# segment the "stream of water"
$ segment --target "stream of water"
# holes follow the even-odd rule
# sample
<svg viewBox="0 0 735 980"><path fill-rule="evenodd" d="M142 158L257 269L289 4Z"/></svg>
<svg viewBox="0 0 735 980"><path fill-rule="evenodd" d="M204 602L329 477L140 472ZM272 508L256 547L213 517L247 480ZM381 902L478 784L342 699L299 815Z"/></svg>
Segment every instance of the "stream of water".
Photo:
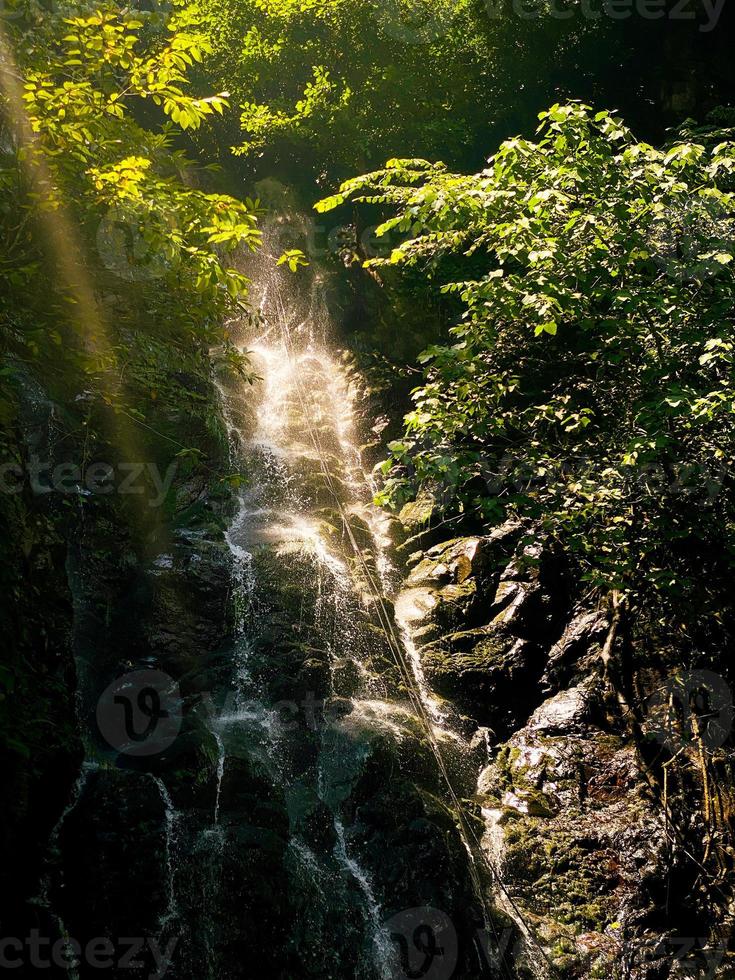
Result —
<svg viewBox="0 0 735 980"><path fill-rule="evenodd" d="M230 812L228 776L232 759L245 754L257 758L289 811L292 865L299 880L289 885L327 908L334 903L345 911L358 951L350 968L334 950L339 975L381 980L405 976L385 923L389 914L372 872L362 864L347 816L355 817L353 797L371 738L388 738L397 746L414 739L421 722L398 689L401 681L391 660L391 646L397 642L432 728L432 742L462 742L427 685L412 638L410 610L399 608L392 639L381 634L378 604L395 591L400 579L391 562L385 516L372 504L374 487L362 461L354 416L355 388L333 350L331 320L318 274L313 279L306 306L286 274L272 263L257 270L263 327L242 339L261 381L254 390L222 387L223 405L230 432L233 466L244 471L245 481L226 537L234 566L236 629L230 688L223 708L209 719L216 748L216 784L213 822L225 835L238 814ZM314 820L332 825L331 844L306 842ZM209 978L227 977L215 953L209 963ZM283 614L298 620L284 627Z"/></svg>
<svg viewBox="0 0 735 980"><path fill-rule="evenodd" d="M253 475L240 497L227 537L236 571L237 636L233 688L235 708L213 719L213 732L219 748L215 823L218 819L228 740L237 743L246 727L259 745L271 777L280 784L290 810L298 809L299 800L312 789L316 804L331 810L336 842L326 853L318 854L295 835L291 842L316 891L335 886L335 873L352 879L362 905L369 948L357 967L361 975L390 978L390 940L382 926L383 916L368 873L350 851L345 828L338 811L340 790L330 738L323 738L310 765L305 765L288 737L253 657L253 640L259 631L258 612L268 605L255 572L259 556L270 555L289 578L289 567L302 585L313 588L313 609L302 612L313 620L310 635L327 653L326 688L313 698L318 713L327 701L349 695L351 708L371 710L377 723L390 726L392 711L380 675L371 668L359 608L361 591L348 561L343 533L337 525L328 483L340 485L341 503L362 523L370 539L376 567L384 577L389 574L380 515L372 507L352 429L350 383L327 347L325 311L318 306L319 289L312 293L313 304L302 320L294 310L290 322L283 299L283 278L276 271L264 285L261 303L266 329L247 345L262 382L262 393L248 433L238 418L244 414L239 392L223 394L233 447L233 461ZM313 436L314 428L329 455L326 479ZM316 716L296 721L319 731L324 720Z"/></svg>
<svg viewBox="0 0 735 980"><path fill-rule="evenodd" d="M221 406L229 430L231 472L241 474L225 534L208 543L229 572L230 619L226 642L194 665L182 733L168 755L139 769L102 747L99 777L90 796L86 769L54 839L84 791L89 798L83 817L97 826L96 808L118 806L114 794L125 790L124 804L140 801L141 811L126 810L115 832L100 837L99 854L122 843L122 854L160 855L150 885L151 933L161 945L173 943L173 980L234 980L245 975L290 980L396 980L423 972L422 908L429 908L430 920L451 923L438 943L447 977L484 977L472 948L477 927L488 921L466 824L457 820L458 798L447 777L459 774L464 796L474 792L475 763L451 712L429 689L414 640L415 596L401 594L401 574L392 562L387 517L372 504L375 487L362 459L357 384L338 354L324 281L309 269L308 289L276 264L266 247L251 275L258 284L260 316L232 326L261 380L251 386L229 376L220 382ZM113 928L130 910L113 898L107 920Z"/></svg>

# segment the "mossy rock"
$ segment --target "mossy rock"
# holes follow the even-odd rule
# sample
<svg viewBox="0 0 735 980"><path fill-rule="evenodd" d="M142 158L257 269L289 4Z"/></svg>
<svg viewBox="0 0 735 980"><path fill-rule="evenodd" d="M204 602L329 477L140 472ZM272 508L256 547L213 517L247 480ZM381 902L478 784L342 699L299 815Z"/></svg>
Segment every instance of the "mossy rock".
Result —
<svg viewBox="0 0 735 980"><path fill-rule="evenodd" d="M428 644L421 649L421 658L427 678L440 695L454 702L481 725L486 725L498 733L508 731L525 718L537 702L536 683L542 668L541 652L534 645L500 632L490 633L486 630L476 629L452 634L439 641Z"/></svg>
<svg viewBox="0 0 735 980"><path fill-rule="evenodd" d="M399 520L405 529L416 532L418 530L426 527L430 522L436 510L436 502L433 497L426 495L404 505L398 515Z"/></svg>

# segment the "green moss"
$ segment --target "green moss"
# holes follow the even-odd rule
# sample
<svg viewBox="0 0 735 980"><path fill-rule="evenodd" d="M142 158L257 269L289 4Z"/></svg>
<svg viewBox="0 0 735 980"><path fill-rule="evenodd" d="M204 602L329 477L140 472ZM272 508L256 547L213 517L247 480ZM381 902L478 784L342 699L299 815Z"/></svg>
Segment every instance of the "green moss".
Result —
<svg viewBox="0 0 735 980"><path fill-rule="evenodd" d="M405 504L399 514L399 519L406 528L417 530L421 527L427 525L430 521L435 509L435 501L430 496L421 496L415 501Z"/></svg>
<svg viewBox="0 0 735 980"><path fill-rule="evenodd" d="M583 849L578 844L573 835L549 821L530 816L507 822L504 826L506 850L506 865L510 877L521 885L525 902L534 912L571 931L569 935L590 931L602 931L614 911L615 898L597 852Z"/></svg>

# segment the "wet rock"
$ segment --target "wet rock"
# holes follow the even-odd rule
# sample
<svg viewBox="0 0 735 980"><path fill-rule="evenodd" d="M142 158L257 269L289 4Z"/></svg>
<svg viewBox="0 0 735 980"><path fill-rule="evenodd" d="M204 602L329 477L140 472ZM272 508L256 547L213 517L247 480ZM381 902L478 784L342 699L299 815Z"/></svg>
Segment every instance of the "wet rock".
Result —
<svg viewBox="0 0 735 980"><path fill-rule="evenodd" d="M624 736L625 724L609 722L609 699L600 670L600 652L610 630L607 612L572 605L566 563L553 542L529 528L510 525L489 536L471 536L438 543L413 556L403 592L396 598L396 613L412 633L428 683L446 702L488 728L475 739L469 755L483 768L476 792L487 825L483 844L518 906L505 905L502 892L495 895L498 906L516 922L518 909L533 926L535 939L524 943L526 967L534 976L539 946L560 975L591 979L611 975L623 960L639 964L630 974L638 980L669 976L672 962L640 964L652 934L662 934L661 901L686 864L682 856L671 861L671 846L634 745ZM486 744L495 755L488 766Z"/></svg>
<svg viewBox="0 0 735 980"><path fill-rule="evenodd" d="M221 642L223 630L228 618L227 602L230 591L231 558L225 543L200 540L196 544L182 543L161 561L159 556L151 565L152 583L148 586L151 597L150 608L142 624L151 654L155 656L163 669L179 676L199 666L207 653L214 651Z"/></svg>
<svg viewBox="0 0 735 980"><path fill-rule="evenodd" d="M246 824L253 828L262 828L279 835L285 840L288 834L289 823L283 793L272 782L264 762L259 762L241 749L233 755L234 745L230 739L226 744L229 750L224 762L219 805L219 820L226 825L234 819L240 824Z"/></svg>
<svg viewBox="0 0 735 980"><path fill-rule="evenodd" d="M524 722L542 699L539 683L550 649L559 634L567 611L564 563L549 540L519 522L509 521L486 535L455 538L430 547L408 573L405 589L396 597L396 616L409 628L429 682L441 696L452 701L477 724L488 725L502 737Z"/></svg>
<svg viewBox="0 0 735 980"><path fill-rule="evenodd" d="M155 781L145 774L113 770L99 770L89 775L76 805L67 818L62 829L63 880L56 902L71 935L83 944L98 936L157 936L159 920L166 908L166 836L164 803Z"/></svg>
<svg viewBox="0 0 735 980"><path fill-rule="evenodd" d="M426 493L413 502L405 505L399 513L397 522L393 526L394 540L398 542L396 554L404 562L417 551L425 552L436 546L441 547L446 540L446 528L441 507L430 493ZM451 522L456 534L466 533L472 530L469 520L457 523L456 519Z"/></svg>
<svg viewBox="0 0 735 980"><path fill-rule="evenodd" d="M498 733L509 731L525 717L533 706L535 698L535 683L543 666L543 653L539 647L529 641L511 636L503 632L480 629L461 633L455 633L422 648L421 657L427 679L440 695L457 703L460 709L482 724L488 726Z"/></svg>
<svg viewBox="0 0 735 980"><path fill-rule="evenodd" d="M441 630L453 630L459 628L463 625L471 625L476 618L475 614L478 598L478 586L475 579L467 578L460 582L447 584L435 594L436 604L432 613L432 617Z"/></svg>
<svg viewBox="0 0 735 980"><path fill-rule="evenodd" d="M412 502L405 504L397 517L405 529L410 533L428 525L431 520L436 508L436 503L433 497L429 495L425 495Z"/></svg>
<svg viewBox="0 0 735 980"><path fill-rule="evenodd" d="M607 613L595 610L581 611L570 621L559 640L555 643L550 652L542 680L545 689L553 690L569 682L574 677L588 673L595 663L604 644L610 625Z"/></svg>
<svg viewBox="0 0 735 980"><path fill-rule="evenodd" d="M499 867L518 907L504 904L503 892L495 895L498 905L516 922L518 909L533 926L536 938L520 956L533 976L539 946L560 975L591 979L611 975L621 960L644 950L660 908L662 889L679 873L670 860L670 845L635 748L623 734L625 725L608 726L609 701L600 671L600 652L610 629L606 612L572 606L565 562L553 543L528 527L508 526L493 535L461 538L437 544L413 557L403 592L396 598L396 613L411 631L430 688L486 729L474 739L470 754L482 768L476 794L486 822L484 844L491 861ZM657 966L630 973L637 980L653 980ZM495 756L488 765L486 745Z"/></svg>
<svg viewBox="0 0 735 980"><path fill-rule="evenodd" d="M244 964L258 976L277 976L283 966L290 939L289 877L287 867L287 843L281 835L264 827L251 825L244 821L236 821L225 827L209 827L198 833L190 843L190 857L178 876L186 885L186 910L182 924L182 940L174 967L177 976L198 976L201 970L202 950L206 952L221 976L238 976Z"/></svg>
<svg viewBox="0 0 735 980"><path fill-rule="evenodd" d="M496 587L498 570L493 567L497 557L496 549L503 536L482 538L478 537L455 538L429 548L407 577L405 587L395 600L399 618L416 629L434 625L441 632L466 630L485 621L484 612Z"/></svg>
<svg viewBox="0 0 735 980"><path fill-rule="evenodd" d="M305 508L316 510L320 509L331 510L335 505L335 490L340 499L349 499L346 474L342 471L341 461L336 454L325 454L326 474L321 468L319 458L312 447L301 456L290 460L291 479L298 488L298 492Z"/></svg>
<svg viewBox="0 0 735 980"><path fill-rule="evenodd" d="M473 732L468 742L468 748L476 762L478 769L483 769L490 760L491 746L495 739L493 731L487 727L480 727Z"/></svg>
<svg viewBox="0 0 735 980"><path fill-rule="evenodd" d="M415 642L418 646L422 647L440 638L442 632L438 624L430 623L416 629L412 632L412 636Z"/></svg>
<svg viewBox="0 0 735 980"><path fill-rule="evenodd" d="M0 670L0 763L3 785L3 804L0 813L0 917L4 936L25 936L37 921L35 909L26 903L38 893L45 845L70 796L83 754L77 726L75 696L76 676L72 653L73 607L65 569L68 551L70 507L57 494L36 493L20 488L18 493L0 492L0 526L2 545L0 624L3 638L2 666ZM22 365L17 363L18 385L3 386L3 416L0 426L2 461L24 468L40 460L58 461L54 449L59 409L26 374ZM74 453L67 443L56 451Z"/></svg>
<svg viewBox="0 0 735 980"><path fill-rule="evenodd" d="M410 909L429 907L441 910L452 924L452 942L457 944L458 962L453 976L463 980L481 977L473 944L480 910L468 884L467 854L456 834L456 818L442 800L446 793L432 753L411 712L389 709L382 729L365 715L346 720L356 748L362 743L363 750L354 756L350 791L342 790L347 848L367 871L386 922ZM444 736L440 747L460 795L469 792L472 783L473 763L459 744ZM385 771L391 771L390 782L385 781Z"/></svg>
<svg viewBox="0 0 735 980"><path fill-rule="evenodd" d="M546 596L538 581L501 580L488 613L492 628L504 628L518 636L536 632L544 617L544 606L549 604Z"/></svg>
<svg viewBox="0 0 735 980"><path fill-rule="evenodd" d="M460 538L429 548L423 559L413 568L406 580L407 587L422 585L445 585L451 583L460 585L471 575L478 572L481 566L482 558L480 547L481 539L477 537Z"/></svg>
<svg viewBox="0 0 735 980"><path fill-rule="evenodd" d="M579 733L584 731L594 704L593 681L589 680L576 687L561 692L538 707L529 720L527 727L530 731L548 734L567 733Z"/></svg>
<svg viewBox="0 0 735 980"><path fill-rule="evenodd" d="M139 760L125 760L126 766L133 768L141 767L143 771L149 771L163 777L177 807L213 812L215 789L216 749L206 716L197 710L184 713L181 732L170 746L163 753Z"/></svg>
<svg viewBox="0 0 735 980"><path fill-rule="evenodd" d="M500 867L522 913L537 924L536 938L561 974L592 978L610 974L621 955L621 923L636 921L643 909L654 907L658 882L666 878L668 842L647 793L634 749L619 736L608 734L591 722L596 707L593 681L550 698L535 711L530 720L499 749L494 762L482 772L478 786L486 823L485 847Z"/></svg>

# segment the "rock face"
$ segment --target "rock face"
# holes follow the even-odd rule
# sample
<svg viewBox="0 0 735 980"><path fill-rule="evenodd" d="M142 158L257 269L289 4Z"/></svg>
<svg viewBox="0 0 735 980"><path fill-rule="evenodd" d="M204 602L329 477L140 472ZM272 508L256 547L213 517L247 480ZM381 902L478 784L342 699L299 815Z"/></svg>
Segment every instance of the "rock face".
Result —
<svg viewBox="0 0 735 980"><path fill-rule="evenodd" d="M550 647L558 635L565 610L563 566L553 555L551 549L517 524L506 524L487 536L460 538L432 546L413 566L396 601L397 614L410 628L419 651L427 679L434 690L453 703L475 724L489 727L499 736L519 725L541 698L541 679Z"/></svg>
<svg viewBox="0 0 735 980"><path fill-rule="evenodd" d="M652 767L622 690L611 689L610 615L580 599L562 550L532 525L517 523L445 540L430 497L406 507L393 525L397 547L388 550L374 512L336 383L337 365L309 338L296 371L316 409L308 427L287 348L263 352L265 387L237 405L231 460L248 478L236 496L178 475L162 520L140 538L118 499L91 501L67 538L53 503L0 501L17 546L12 556L33 583L24 597L21 575L3 573L19 609L12 666L37 658L11 706L11 722L24 737L6 765L13 806L3 827L3 891L21 897L21 915L2 897L3 927L22 936L35 925L53 938L146 937L141 966L110 971L115 978L155 976L156 950L170 950L173 980L269 978L276 980L398 980L406 976L479 980L484 977L662 980L726 961L710 924L723 910L709 900L713 830L735 807L723 792L704 809L695 745L678 754L690 768L666 786L676 801L664 809L660 765ZM95 711L108 684L138 670L168 673L180 691L181 727L173 741L147 758L105 737ZM186 444L209 445L211 458L227 473L225 438L199 431ZM77 969L78 980L92 980L99 972L86 961ZM38 716L54 721L48 736L32 732ZM45 426L36 418L26 428L37 439ZM726 895L726 858L716 887ZM297 311L296 322L310 323L308 310ZM651 682L637 675L645 698ZM395 588L400 561L407 573Z"/></svg>
<svg viewBox="0 0 735 980"><path fill-rule="evenodd" d="M519 908L536 923L538 939L556 966L575 975L612 976L623 961L624 943L634 943L635 926L652 913L656 897L650 886L665 879L668 845L660 817L648 796L633 746L593 723L600 706L591 682L562 692L540 705L526 724L498 748L494 762L481 773L478 789L487 828L485 845L496 860Z"/></svg>
<svg viewBox="0 0 735 980"><path fill-rule="evenodd" d="M180 440L202 447L212 465L204 482L161 453L161 443L137 445L150 470L172 475L169 496L149 508L136 491L87 493L77 486L47 486L50 474L85 457L65 409L29 381L19 397L16 439L20 472L30 474L16 493L0 495L0 519L6 527L4 586L13 601L2 605L14 621L3 622L9 647L0 676L4 691L2 699L3 768L10 804L3 807L0 921L4 935L25 939L37 929L48 950L66 934L79 943L106 937L115 943L125 935L160 939L166 947L171 936L172 848L180 828L174 798L210 815L217 779L217 747L195 709L220 669L221 646L230 626L231 560L222 534L230 495L215 487L228 443L204 411L171 426ZM146 760L125 755L101 735L95 713L100 695L110 682L136 669L157 669L179 679L185 707L182 733L168 751ZM149 949L139 970L122 970L120 976L149 976L154 972ZM103 458L118 460L119 446L96 446ZM100 972L85 961L78 967L78 976L95 976ZM42 463L43 475L33 484L33 461ZM205 383L203 394L213 406L215 388ZM70 970L48 967L48 974L68 976ZM158 774L167 771L168 784Z"/></svg>
<svg viewBox="0 0 735 980"><path fill-rule="evenodd" d="M12 473L32 474L32 466L54 458L52 441L58 410L40 387L27 376L19 387L15 406L8 391L3 390L3 416L0 422L0 461L3 477L0 493L0 578L3 600L0 605L3 652L0 661L0 762L3 780L3 802L0 812L0 928L3 936L27 936L32 928L50 930L46 911L38 902L45 846L70 794L82 756L74 705L76 678L72 649L73 607L64 567L70 514L58 494L47 492L24 477L7 479L9 465Z"/></svg>
<svg viewBox="0 0 735 980"><path fill-rule="evenodd" d="M699 827L692 837L673 829L661 801L661 772L649 766L650 752L626 706L611 688L602 654L612 626L608 611L576 603L564 556L531 527L509 522L489 534L450 539L413 554L395 610L412 635L427 681L461 716L458 723L475 744L488 744L490 761L480 765L476 799L485 828L481 846L494 873L491 893L518 929L513 959L517 976L588 978L628 977L643 980L683 976L728 976L725 948L710 922L702 920L703 899L695 894L701 868L685 852L702 850L696 802L685 819L678 810L679 827ZM725 917L724 897L715 915Z"/></svg>

